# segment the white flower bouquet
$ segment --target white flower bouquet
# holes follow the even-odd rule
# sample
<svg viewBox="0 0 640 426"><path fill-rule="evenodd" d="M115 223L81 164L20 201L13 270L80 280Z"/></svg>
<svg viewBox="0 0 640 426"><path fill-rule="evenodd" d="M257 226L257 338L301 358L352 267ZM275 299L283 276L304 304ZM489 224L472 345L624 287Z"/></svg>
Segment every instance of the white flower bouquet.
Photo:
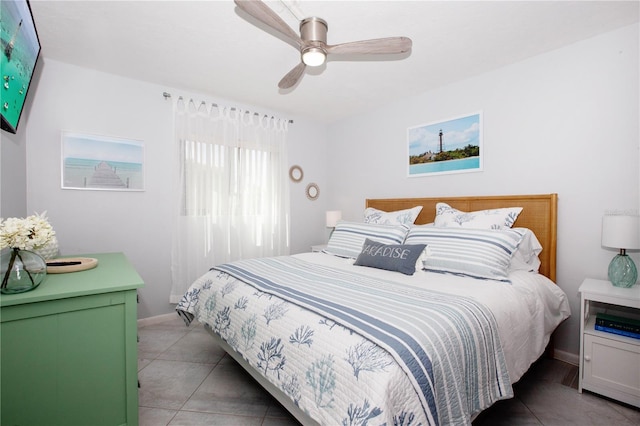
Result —
<svg viewBox="0 0 640 426"><path fill-rule="evenodd" d="M37 250L46 246L54 240L55 233L52 227L49 223L46 217L46 211L41 214L36 214L23 218L14 218L0 219L0 249L8 247L13 249L26 250Z"/></svg>
<svg viewBox="0 0 640 426"><path fill-rule="evenodd" d="M11 249L8 253L0 252L0 267L2 278L0 286L0 293L18 293L31 290L37 287L46 275L46 263L43 257L37 251L46 247L55 240L55 232L47 220L46 213L37 214L23 218L16 218L0 219L0 250L7 248Z"/></svg>

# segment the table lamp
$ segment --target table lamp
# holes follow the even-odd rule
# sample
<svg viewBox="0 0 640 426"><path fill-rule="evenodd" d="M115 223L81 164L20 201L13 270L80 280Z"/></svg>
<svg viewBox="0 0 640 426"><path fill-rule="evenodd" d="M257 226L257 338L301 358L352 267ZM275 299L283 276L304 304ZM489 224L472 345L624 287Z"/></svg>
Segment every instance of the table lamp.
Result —
<svg viewBox="0 0 640 426"><path fill-rule="evenodd" d="M611 261L608 268L608 277L614 286L621 287L631 287L636 283L638 276L636 266L630 256L626 254L626 249L640 249L640 216L624 215L604 215L602 223L602 246L621 250Z"/></svg>
<svg viewBox="0 0 640 426"><path fill-rule="evenodd" d="M327 211L326 214L326 227L331 228L335 228L337 224L341 219L342 215L342 211Z"/></svg>

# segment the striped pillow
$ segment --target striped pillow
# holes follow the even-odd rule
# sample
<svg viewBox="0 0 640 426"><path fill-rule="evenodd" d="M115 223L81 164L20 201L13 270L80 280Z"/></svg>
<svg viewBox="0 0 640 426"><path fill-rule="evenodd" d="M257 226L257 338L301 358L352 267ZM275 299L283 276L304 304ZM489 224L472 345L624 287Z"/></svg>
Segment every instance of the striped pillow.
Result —
<svg viewBox="0 0 640 426"><path fill-rule="evenodd" d="M388 225L365 223L361 223L341 221L336 226L330 238L326 248L323 252L338 256L356 259L361 252L365 241L368 238L374 241L386 244L402 244L409 229L406 225Z"/></svg>
<svg viewBox="0 0 640 426"><path fill-rule="evenodd" d="M508 282L508 269L513 255L523 238L524 232L519 229L506 229L496 230L457 228L444 228L417 226L410 229L404 244L428 244L427 255L423 263L424 269L429 271L459 274L484 279L489 279Z"/></svg>

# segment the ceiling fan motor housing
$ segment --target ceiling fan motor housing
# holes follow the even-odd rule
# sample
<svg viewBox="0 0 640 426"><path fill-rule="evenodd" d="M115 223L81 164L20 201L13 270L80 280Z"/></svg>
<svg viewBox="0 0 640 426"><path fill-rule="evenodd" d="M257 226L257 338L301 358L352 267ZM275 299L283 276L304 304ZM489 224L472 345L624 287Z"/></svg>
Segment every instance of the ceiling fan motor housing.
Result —
<svg viewBox="0 0 640 426"><path fill-rule="evenodd" d="M318 41L326 44L327 40L327 35L328 27L327 23L323 19L315 17L306 18L300 22L300 31L302 40L306 42L309 41Z"/></svg>

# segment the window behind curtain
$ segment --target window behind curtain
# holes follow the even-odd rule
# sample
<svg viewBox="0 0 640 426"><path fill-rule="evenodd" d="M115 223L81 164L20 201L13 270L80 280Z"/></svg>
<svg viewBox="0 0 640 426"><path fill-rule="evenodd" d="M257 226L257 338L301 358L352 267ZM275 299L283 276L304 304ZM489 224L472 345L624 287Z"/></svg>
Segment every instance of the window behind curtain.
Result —
<svg viewBox="0 0 640 426"><path fill-rule="evenodd" d="M289 253L289 206L286 151L286 122L272 119L262 120L242 111L219 110L201 105L198 111L176 108L176 140L179 152L178 194L172 253L172 303L177 303L190 284L214 265L245 258L284 255Z"/></svg>

